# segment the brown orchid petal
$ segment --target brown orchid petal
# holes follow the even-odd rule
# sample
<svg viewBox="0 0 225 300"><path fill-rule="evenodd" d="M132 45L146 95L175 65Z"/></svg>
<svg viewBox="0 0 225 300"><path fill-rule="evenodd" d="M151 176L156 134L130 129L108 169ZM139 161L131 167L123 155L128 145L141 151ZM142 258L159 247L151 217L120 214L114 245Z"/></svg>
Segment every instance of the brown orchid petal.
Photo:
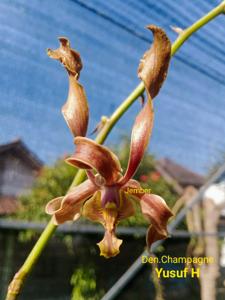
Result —
<svg viewBox="0 0 225 300"><path fill-rule="evenodd" d="M66 203L63 206L62 202L65 197L60 197L52 200L48 203L45 210L47 214L49 214L53 216L53 218L54 224L58 225L64 223L64 222L74 220L74 221L80 217L80 210L83 202L81 201L80 201L77 203L71 208L71 206Z"/></svg>
<svg viewBox="0 0 225 300"><path fill-rule="evenodd" d="M81 70L82 68L82 62L79 53L70 47L70 43L68 39L65 37L59 37L60 46L57 50L47 49L47 52L48 56L52 58L60 61L64 66L68 73L78 78Z"/></svg>
<svg viewBox="0 0 225 300"><path fill-rule="evenodd" d="M124 176L120 181L120 184L123 185L127 183L129 179L133 177L143 157L145 151L148 145L150 136L151 136L153 125L154 118L154 114L152 104L152 100L148 99L146 103L143 108L142 108L135 121L132 131L131 139L130 152L128 166L126 172Z"/></svg>
<svg viewBox="0 0 225 300"><path fill-rule="evenodd" d="M127 195L128 193L128 197L130 195L135 196L139 198L140 198L146 193L141 190L142 188L139 182L133 179L131 179L121 188Z"/></svg>
<svg viewBox="0 0 225 300"><path fill-rule="evenodd" d="M73 165L79 168L86 169L95 169L105 180L107 185L111 185L117 181L120 175L121 168L120 163L116 155L107 148L87 138L80 137L75 138L76 149L75 153L71 157L66 160L68 163Z"/></svg>
<svg viewBox="0 0 225 300"><path fill-rule="evenodd" d="M69 75L69 88L68 97L66 102L62 108L62 113L67 123L67 124L71 131L74 136L85 136L87 131L89 116L89 109L87 100L85 92L82 85L77 81L75 77Z"/></svg>
<svg viewBox="0 0 225 300"><path fill-rule="evenodd" d="M47 53L51 58L59 60L64 66L68 73L69 77L69 90L67 100L62 108L62 112L65 119L70 129L74 136L85 136L87 131L89 115L89 110L86 95L84 90L82 86L78 81L79 75L82 68L82 62L79 53L74 50L70 48L70 43L68 39L64 37L59 38L60 43L60 47L55 50L48 49Z"/></svg>
<svg viewBox="0 0 225 300"><path fill-rule="evenodd" d="M169 40L164 31L160 28L150 24L147 28L153 32L154 37L154 41L152 47L144 55L139 66L138 71L138 76L143 80L148 97L147 102L138 115L135 121L132 131L130 151L128 166L125 175L120 182L123 186L130 178L132 178L136 171L147 147L152 130L154 117L152 104L152 100L158 93L166 77L170 59L171 48L171 44Z"/></svg>
<svg viewBox="0 0 225 300"><path fill-rule="evenodd" d="M61 206L62 201L64 197L62 196L63 197L58 197L53 199L49 202L47 204L45 209L46 213L50 215L54 215L55 211L59 210Z"/></svg>
<svg viewBox="0 0 225 300"><path fill-rule="evenodd" d="M137 180L131 179L121 188L124 190L126 190L128 188L141 188L141 185L140 184Z"/></svg>
<svg viewBox="0 0 225 300"><path fill-rule="evenodd" d="M135 213L135 209L131 200L130 200L128 195L122 191L120 193L120 205L118 213L118 221L125 219L134 215Z"/></svg>
<svg viewBox="0 0 225 300"><path fill-rule="evenodd" d="M158 93L163 83L166 78L170 60L171 54L171 44L169 39L164 31L160 28L154 25L150 25L146 28L151 30L153 34L154 38L153 44L149 50L145 52L144 56L139 65L138 74L139 78L143 80L148 95L153 99Z"/></svg>
<svg viewBox="0 0 225 300"><path fill-rule="evenodd" d="M89 200L84 203L82 210L82 216L89 219L90 220L96 222L98 222L104 225L103 213L103 209L101 205L101 192L99 191L97 191Z"/></svg>
<svg viewBox="0 0 225 300"><path fill-rule="evenodd" d="M147 244L149 245L158 239L165 238L167 235L167 227L168 219L173 215L171 211L163 199L159 196L152 194L144 194L146 195L142 196L140 201L141 207L142 212L147 219L151 222L151 227L148 233L147 238ZM154 233L152 237L150 237L150 233Z"/></svg>
<svg viewBox="0 0 225 300"><path fill-rule="evenodd" d="M90 181L91 180L87 180L81 184L80 185L75 187L64 197L59 197L52 200L47 204L46 209L46 213L54 216L54 220L56 224L61 224L67 221L77 219L80 215L80 210L82 206L84 201L93 194L99 188Z"/></svg>
<svg viewBox="0 0 225 300"><path fill-rule="evenodd" d="M166 233L162 233L156 230L156 228L152 225L150 225L147 231L146 238L147 249L148 247L149 251L153 243L159 240L166 239L168 235L166 231Z"/></svg>

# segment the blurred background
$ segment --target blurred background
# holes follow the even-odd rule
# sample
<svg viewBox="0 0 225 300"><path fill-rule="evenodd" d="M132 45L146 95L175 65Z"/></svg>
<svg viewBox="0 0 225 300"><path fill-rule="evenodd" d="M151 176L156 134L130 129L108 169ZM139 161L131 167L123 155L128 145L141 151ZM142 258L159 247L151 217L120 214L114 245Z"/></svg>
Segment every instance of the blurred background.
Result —
<svg viewBox="0 0 225 300"><path fill-rule="evenodd" d="M221 2L210 0L187 1L115 0L108 2L97 0L86 1L82 0L31 0L1 0L0 5L0 68L1 72L0 89L0 274L0 298L4 299L5 290L12 275L21 265L48 219L43 210L48 200L65 193L77 170L65 165L63 159L74 150L73 140L60 112L67 95L67 77L62 67L46 55L46 48L58 48L57 36L65 36L70 39L72 47L79 51L84 65L80 80L85 88L90 105L91 115L88 137L103 116L109 116L138 83L137 70L140 58L152 42L152 35L144 27L149 24L156 24L164 29L173 42L177 36L170 26L186 28ZM224 217L223 204L224 200L225 158L225 18L222 14L192 36L172 59L167 80L155 101L155 123L149 150L136 176L145 187L149 187L156 193L164 197L177 214L195 197L197 203L166 242L155 251L158 256L163 254L196 256L213 255L217 259L211 270L204 266L202 273L212 274L200 280L186 279L165 279L159 284L150 265L144 266L120 292L116 299L135 299L141 295L142 299L166 300L170 299L224 299L225 293L224 285L225 275ZM82 220L76 225L62 227L48 246L25 287L20 299L59 300L101 299L104 295L144 250L146 223L138 211L136 216L121 224L119 231L124 240L120 255L108 261L99 256L96 244L101 238L102 228ZM140 104L137 100L113 130L106 143L116 151L125 168L129 151L129 137L132 125ZM208 298L203 298L203 289L210 282L214 284L209 289L215 293ZM182 265L167 265L168 269L184 269ZM204 193L198 190L205 184ZM212 225L205 221L212 219ZM211 175L219 169L215 177Z"/></svg>

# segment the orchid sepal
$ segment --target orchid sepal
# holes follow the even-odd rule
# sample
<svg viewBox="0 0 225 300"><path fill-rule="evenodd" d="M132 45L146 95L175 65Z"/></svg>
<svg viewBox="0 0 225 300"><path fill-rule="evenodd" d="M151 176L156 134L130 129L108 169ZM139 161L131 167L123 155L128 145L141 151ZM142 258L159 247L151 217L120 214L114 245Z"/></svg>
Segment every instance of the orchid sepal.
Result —
<svg viewBox="0 0 225 300"><path fill-rule="evenodd" d="M173 216L173 214L169 207L167 205L163 198L157 195L151 194L144 194L140 199L141 210L144 216L149 220L151 224L149 228L146 236L146 240L148 249L150 249L152 244L156 241L160 239L165 239L167 236L167 225L169 218Z"/></svg>
<svg viewBox="0 0 225 300"><path fill-rule="evenodd" d="M73 188L68 194L63 197L59 197L52 200L47 204L45 209L46 213L53 216L54 222L54 223L58 225L63 223L66 221L73 221L77 219L80 215L81 209L85 200L91 196L99 188L90 181L91 180L87 180L81 184L80 185Z"/></svg>
<svg viewBox="0 0 225 300"><path fill-rule="evenodd" d="M47 54L52 58L58 60L62 63L66 70L68 74L69 82L69 90L67 99L66 103L62 106L62 113L66 122L74 137L77 136L85 136L87 132L88 123L89 117L89 109L86 95L83 87L78 81L79 76L82 68L82 62L79 53L70 47L70 43L68 39L64 37L59 37L60 47L55 50L48 49Z"/></svg>

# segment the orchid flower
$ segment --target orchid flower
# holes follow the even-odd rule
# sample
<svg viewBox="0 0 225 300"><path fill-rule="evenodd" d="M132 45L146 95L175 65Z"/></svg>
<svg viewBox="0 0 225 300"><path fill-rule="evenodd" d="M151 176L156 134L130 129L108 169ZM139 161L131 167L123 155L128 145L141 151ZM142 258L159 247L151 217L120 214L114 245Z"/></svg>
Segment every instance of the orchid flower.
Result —
<svg viewBox="0 0 225 300"><path fill-rule="evenodd" d="M140 205L143 215L151 222L146 237L147 245L149 249L153 242L167 237L167 223L172 214L165 202L161 197L156 195L144 193L138 181L132 179L142 159L149 142L152 131L154 115L152 100L158 93L166 77L170 58L171 44L164 31L153 25L146 27L153 32L154 40L152 47L145 53L140 63L138 70L138 77L143 80L147 95L147 100L135 120L131 134L130 153L127 168L123 176L118 157L108 148L98 144L94 141L84 136L76 136L74 141L76 146L74 154L65 160L70 164L76 167L86 170L88 179L79 185L73 188L63 197L59 197L52 200L46 205L46 212L53 216L55 224L60 224L70 220L77 220L81 215L93 221L101 223L105 229L105 233L103 238L98 244L101 253L99 254L107 258L112 257L118 254L122 240L116 237L116 226L120 221L133 215L135 212L132 199L136 199ZM50 53L52 57L59 59L65 66L69 73L70 72L68 55L60 51L60 53ZM76 117L74 113L73 116L71 120Z"/></svg>

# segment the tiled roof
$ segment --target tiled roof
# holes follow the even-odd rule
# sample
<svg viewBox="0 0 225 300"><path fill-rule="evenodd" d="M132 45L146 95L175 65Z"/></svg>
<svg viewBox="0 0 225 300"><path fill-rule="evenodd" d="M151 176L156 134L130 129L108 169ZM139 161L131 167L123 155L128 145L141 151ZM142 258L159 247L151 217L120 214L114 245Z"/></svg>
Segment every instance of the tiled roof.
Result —
<svg viewBox="0 0 225 300"><path fill-rule="evenodd" d="M162 170L177 182L180 186L184 187L190 185L194 185L192 186L198 187L202 186L204 182L204 177L191 171L184 167L167 158L166 158L159 160L157 164L161 171Z"/></svg>
<svg viewBox="0 0 225 300"><path fill-rule="evenodd" d="M24 160L34 169L38 171L40 170L43 165L42 161L32 152L31 152L23 142L21 139L17 139L9 143L0 145L0 155L6 152L12 152L17 156L18 156Z"/></svg>
<svg viewBox="0 0 225 300"><path fill-rule="evenodd" d="M8 215L14 213L15 213L18 208L18 203L15 197L11 196L0 196L0 215Z"/></svg>

